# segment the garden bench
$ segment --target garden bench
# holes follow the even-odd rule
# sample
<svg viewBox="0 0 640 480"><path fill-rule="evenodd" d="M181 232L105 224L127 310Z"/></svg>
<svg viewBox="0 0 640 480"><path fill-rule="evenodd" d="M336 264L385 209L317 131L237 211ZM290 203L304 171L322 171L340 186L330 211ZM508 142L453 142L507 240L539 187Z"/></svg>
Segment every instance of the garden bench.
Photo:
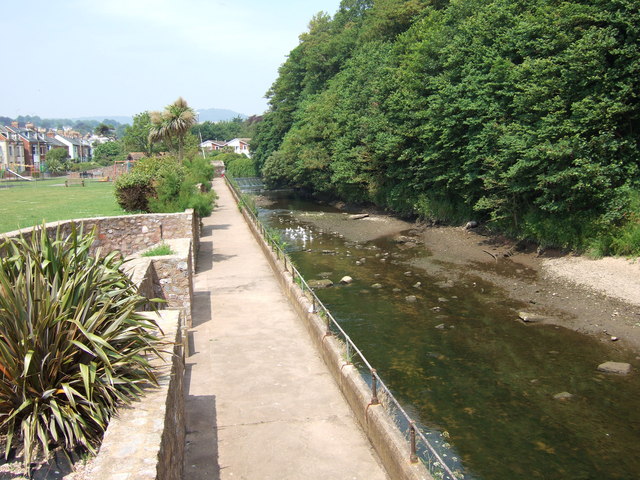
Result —
<svg viewBox="0 0 640 480"><path fill-rule="evenodd" d="M73 185L79 185L83 187L85 186L84 179L80 178L70 178L65 180L65 187L69 187Z"/></svg>

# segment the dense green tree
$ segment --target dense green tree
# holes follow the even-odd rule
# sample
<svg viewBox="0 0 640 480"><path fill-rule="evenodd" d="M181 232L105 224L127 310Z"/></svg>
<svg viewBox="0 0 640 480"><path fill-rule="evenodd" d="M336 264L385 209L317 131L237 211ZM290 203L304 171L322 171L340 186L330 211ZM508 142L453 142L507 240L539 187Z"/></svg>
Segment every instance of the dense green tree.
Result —
<svg viewBox="0 0 640 480"><path fill-rule="evenodd" d="M117 160L123 160L125 156L122 143L118 141L111 141L97 145L93 150L93 160L101 165L108 165L112 164Z"/></svg>
<svg viewBox="0 0 640 480"><path fill-rule="evenodd" d="M335 16L316 15L281 69L268 95L270 105L252 143L252 151L267 181L357 201L372 201L403 213L454 220L474 215L505 231L547 243L578 246L635 218L630 213L640 179L638 162L640 143L637 127L640 111L636 93L640 91L639 8L633 0L558 1L554 0L344 0Z"/></svg>
<svg viewBox="0 0 640 480"><path fill-rule="evenodd" d="M93 132L97 135L107 137L112 136L114 132L115 128L113 125L108 124L104 123L101 123L95 127Z"/></svg>
<svg viewBox="0 0 640 480"><path fill-rule="evenodd" d="M122 140L124 148L127 152L142 152L149 156L153 155L153 153L157 153L154 143L148 138L151 130L151 120L149 112L146 111L134 116L132 125L125 128L124 134Z"/></svg>
<svg viewBox="0 0 640 480"><path fill-rule="evenodd" d="M69 158L68 150L65 148L53 148L47 152L46 157L45 163L47 171L53 174L59 174L64 172L68 169L69 163L68 164Z"/></svg>

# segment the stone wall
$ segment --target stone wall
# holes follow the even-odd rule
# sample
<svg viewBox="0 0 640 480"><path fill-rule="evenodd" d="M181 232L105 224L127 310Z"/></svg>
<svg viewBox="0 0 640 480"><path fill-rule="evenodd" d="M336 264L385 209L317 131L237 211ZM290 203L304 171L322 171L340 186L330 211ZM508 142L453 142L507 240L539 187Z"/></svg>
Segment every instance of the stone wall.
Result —
<svg viewBox="0 0 640 480"><path fill-rule="evenodd" d="M99 248L104 252L118 250L126 256L145 249L166 240L184 238L192 238L194 243L193 255L197 254L200 231L200 221L192 208L181 213L128 215L112 217L99 217L46 223L46 229L53 235L58 228L65 234L70 233L73 227L83 226L86 233L96 228L96 240L94 244L95 250ZM0 238L17 236L21 233L27 235L37 226L5 233Z"/></svg>
<svg viewBox="0 0 640 480"><path fill-rule="evenodd" d="M168 240L164 242L170 246L174 254L148 257L141 257L139 252L130 258L131 269L129 272L135 283L139 285L140 291L149 298L159 298L167 301L162 308L173 309L180 309L183 314L184 325L190 327L192 320L193 276L194 271L192 242L190 238Z"/></svg>
<svg viewBox="0 0 640 480"><path fill-rule="evenodd" d="M158 386L148 388L145 395L137 402L126 408L121 408L117 417L111 419L98 454L92 462L84 477L96 480L181 480L182 476L185 441L184 374L184 356L180 326L180 311L161 311L147 314L156 319L164 334L164 339L168 342L166 350L160 359L154 359L153 363L157 368Z"/></svg>

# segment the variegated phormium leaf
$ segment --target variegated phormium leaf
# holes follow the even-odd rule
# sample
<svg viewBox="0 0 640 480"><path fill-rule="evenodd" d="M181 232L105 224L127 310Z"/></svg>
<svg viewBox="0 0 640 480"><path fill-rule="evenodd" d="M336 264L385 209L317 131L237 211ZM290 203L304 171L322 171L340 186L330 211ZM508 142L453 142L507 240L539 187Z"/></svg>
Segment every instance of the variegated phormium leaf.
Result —
<svg viewBox="0 0 640 480"><path fill-rule="evenodd" d="M138 313L148 302L120 269L123 262L117 252L104 256L90 254L95 233L87 234L75 228L66 237L59 231L51 239L44 228L39 228L28 237L8 239L0 247L3 253L0 259L0 428L7 436L5 457L18 442L22 444L24 463L28 465L38 453L47 454L52 446L62 446L67 449L82 447L93 453L118 405L129 402L141 393L143 385L156 380L147 356L158 353L158 326Z"/></svg>

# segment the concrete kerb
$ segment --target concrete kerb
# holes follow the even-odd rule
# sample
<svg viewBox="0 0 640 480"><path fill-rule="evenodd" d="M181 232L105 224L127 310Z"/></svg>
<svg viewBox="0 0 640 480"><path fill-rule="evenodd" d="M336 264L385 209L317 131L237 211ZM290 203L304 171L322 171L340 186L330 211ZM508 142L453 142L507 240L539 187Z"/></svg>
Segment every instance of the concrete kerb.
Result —
<svg viewBox="0 0 640 480"><path fill-rule="evenodd" d="M326 325L319 315L312 312L312 304L301 289L295 282L291 274L263 238L244 208L242 214L253 235L260 246L285 293L304 324L333 377L391 478L413 480L432 480L432 477L421 462L410 463L410 452L407 442L389 415L381 404L371 405L371 393L369 387L355 367L344 360L345 350L344 345L332 335L326 335ZM235 200L239 201L235 191L227 185Z"/></svg>

